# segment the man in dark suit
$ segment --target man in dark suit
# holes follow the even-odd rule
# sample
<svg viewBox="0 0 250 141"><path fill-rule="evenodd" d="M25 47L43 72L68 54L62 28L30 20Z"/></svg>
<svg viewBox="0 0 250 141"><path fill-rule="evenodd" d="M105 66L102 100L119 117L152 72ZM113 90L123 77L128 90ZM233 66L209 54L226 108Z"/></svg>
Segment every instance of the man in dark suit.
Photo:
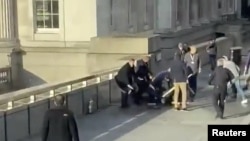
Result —
<svg viewBox="0 0 250 141"><path fill-rule="evenodd" d="M115 80L118 86L121 90L121 108L125 108L129 107L128 102L128 97L134 90L133 85L134 69L134 64L135 60L134 59L130 59L125 65L121 67L121 69L117 72L119 73L115 76Z"/></svg>
<svg viewBox="0 0 250 141"><path fill-rule="evenodd" d="M227 69L223 67L223 59L219 59L217 62L217 66L214 71L211 75L209 79L209 85L214 85L213 100L213 104L215 109L217 113L216 118L220 118L223 119L224 109L224 101L226 97L227 93L227 83L231 81L234 77L232 73Z"/></svg>
<svg viewBox="0 0 250 141"><path fill-rule="evenodd" d="M170 69L170 73L174 84L174 108L177 110L181 109L180 110L186 111L187 93L187 71L185 63L181 60L180 56L175 56L175 58L171 65ZM181 98L182 99L181 106L182 106L181 108L179 107L178 102L180 92L180 90L182 95Z"/></svg>
<svg viewBox="0 0 250 141"><path fill-rule="evenodd" d="M209 42L209 44L206 48L206 50L209 56L209 62L211 67L211 71L215 71L214 70L216 66L216 62L217 50L217 46L215 42L216 39L213 40Z"/></svg>
<svg viewBox="0 0 250 141"><path fill-rule="evenodd" d="M134 101L135 99L135 104L140 105L141 103L143 93L146 92L150 82L151 76L152 78L152 73L149 67L149 63L148 65L149 60L149 56L146 56L141 59L136 61L135 66L135 81L138 87L138 90L136 94L135 92L134 99L135 97Z"/></svg>
<svg viewBox="0 0 250 141"><path fill-rule="evenodd" d="M62 95L57 95L54 100L55 108L48 110L45 114L42 131L42 141L79 141L78 129L77 126L73 113L68 109L64 106L65 102L65 97Z"/></svg>

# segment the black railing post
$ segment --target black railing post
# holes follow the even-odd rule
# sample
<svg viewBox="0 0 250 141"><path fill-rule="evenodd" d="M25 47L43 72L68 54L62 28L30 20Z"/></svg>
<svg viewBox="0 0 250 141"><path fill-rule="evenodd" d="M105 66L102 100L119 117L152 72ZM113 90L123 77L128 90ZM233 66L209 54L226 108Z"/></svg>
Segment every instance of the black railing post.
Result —
<svg viewBox="0 0 250 141"><path fill-rule="evenodd" d="M112 99L111 101L112 96L111 98L112 91L111 93L112 89L112 79L107 81L109 81L109 103L111 106L112 103Z"/></svg>
<svg viewBox="0 0 250 141"><path fill-rule="evenodd" d="M6 118L7 115L5 111L4 113L4 132L5 138L4 136L5 140L6 141L8 141L7 134L7 116Z"/></svg>

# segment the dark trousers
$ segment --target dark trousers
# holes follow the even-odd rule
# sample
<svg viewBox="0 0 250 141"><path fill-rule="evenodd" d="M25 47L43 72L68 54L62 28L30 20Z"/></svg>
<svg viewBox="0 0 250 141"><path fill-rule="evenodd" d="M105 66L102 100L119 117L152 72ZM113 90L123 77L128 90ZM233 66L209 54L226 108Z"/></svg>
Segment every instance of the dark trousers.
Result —
<svg viewBox="0 0 250 141"><path fill-rule="evenodd" d="M127 85L120 81L115 77L115 80L118 86L121 90L121 107L124 108L129 106L128 102L129 92L129 87L128 89Z"/></svg>
<svg viewBox="0 0 250 141"><path fill-rule="evenodd" d="M213 105L217 113L217 117L218 116L222 118L224 113L224 105L225 105L224 101L227 94L227 87L225 86L221 87L219 86L215 86L214 88L213 101Z"/></svg>
<svg viewBox="0 0 250 141"><path fill-rule="evenodd" d="M209 57L209 61L211 68L211 69L213 72L216 66L216 55L214 55L210 54Z"/></svg>
<svg viewBox="0 0 250 141"><path fill-rule="evenodd" d="M189 91L189 96L188 96L191 100L194 99L195 96L197 91L197 74L192 75L188 80L189 82L189 86L193 92L194 93L190 92Z"/></svg>
<svg viewBox="0 0 250 141"><path fill-rule="evenodd" d="M152 103L160 104L161 102L161 96L163 92L164 91L158 90L156 89L158 88L154 89L150 87L149 86L147 93L148 91L149 97L149 101L147 102Z"/></svg>
<svg viewBox="0 0 250 141"><path fill-rule="evenodd" d="M149 85L148 81L144 80L140 80L136 79L136 83L138 87L138 89L137 93L135 93L134 97L134 101L136 104L140 104L141 102L143 93L147 91Z"/></svg>

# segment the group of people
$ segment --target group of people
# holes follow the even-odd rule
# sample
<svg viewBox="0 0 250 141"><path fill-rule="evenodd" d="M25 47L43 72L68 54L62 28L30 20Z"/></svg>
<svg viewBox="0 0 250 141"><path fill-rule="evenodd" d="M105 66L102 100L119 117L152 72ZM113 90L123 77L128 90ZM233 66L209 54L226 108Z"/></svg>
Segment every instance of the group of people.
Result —
<svg viewBox="0 0 250 141"><path fill-rule="evenodd" d="M160 72L154 76L149 67L149 61L150 57L146 56L139 60L130 59L124 66L123 65L114 79L121 90L121 108L128 108L129 104L128 99L130 95L136 105L141 105L144 99L142 94L147 93L148 95L147 99L148 105L158 109L162 103L162 96L165 91L172 89L174 90L172 102L174 109L185 111L187 110L187 104L194 101L197 89L197 77L201 70L201 60L196 47L180 43L178 45L178 51L174 54L174 59L171 63L168 69ZM213 39L206 48L208 54L211 67L211 72L208 83L209 85L213 85L213 104L217 113L215 117L223 119L225 101L228 94L227 90L230 83L233 91L231 98L237 98L237 92L242 98L241 104L247 104L248 101L240 84L240 67L225 56L222 57L217 60L217 47ZM77 126L73 113L65 107L65 97L62 95L57 95L54 100L55 108L48 110L45 114L42 132L42 141L71 141L72 139L75 141L79 141L79 138ZM245 76L247 74L250 63L250 51L244 72ZM250 78L246 81L250 82Z"/></svg>
<svg viewBox="0 0 250 141"><path fill-rule="evenodd" d="M135 104L140 105L143 99L142 96L143 92L148 94L148 99L147 101L149 105L153 105L155 108L159 108L162 103L162 96L166 90L175 90L172 94L172 103L175 110L180 111L186 111L188 104L194 101L196 95L197 89L197 78L201 70L202 65L199 53L197 52L197 48L194 46L188 46L187 44L179 43L178 48L174 56L174 60L170 64L169 68L160 72L154 76L150 70L148 65L149 57L146 57L140 60L136 60L132 59L121 68L118 73L115 79L122 92L121 108L125 108L129 107L128 100L130 94L134 99ZM215 40L211 40L206 48L207 53L209 58L209 63L211 67L211 72L209 75L209 85L214 85L213 98L213 103L215 108L217 112L216 118L223 118L224 104L227 97L232 97L230 98L236 99L238 93L242 99L241 103L246 105L248 101L240 84L240 77L241 73L240 68L237 64L227 58L227 56L223 56L217 60L217 48ZM227 91L228 87L228 83L229 83L233 93L229 96ZM248 65L245 69L249 67L250 61L250 54L249 57Z"/></svg>

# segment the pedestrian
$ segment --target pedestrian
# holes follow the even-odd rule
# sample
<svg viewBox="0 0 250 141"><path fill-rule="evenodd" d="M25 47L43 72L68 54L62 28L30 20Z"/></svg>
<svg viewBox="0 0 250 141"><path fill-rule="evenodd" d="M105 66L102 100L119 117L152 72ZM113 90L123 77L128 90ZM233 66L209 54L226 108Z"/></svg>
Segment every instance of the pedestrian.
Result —
<svg viewBox="0 0 250 141"><path fill-rule="evenodd" d="M208 82L210 86L211 85L214 85L213 96L213 105L217 113L216 116L216 118L220 118L223 119L224 109L225 102L224 101L226 97L227 93L227 86L228 82L234 78L233 74L227 69L223 67L223 59L219 59L217 62L217 66L214 71L211 75Z"/></svg>
<svg viewBox="0 0 250 141"><path fill-rule="evenodd" d="M136 105L140 105L142 101L142 96L144 92L146 92L150 82L153 74L152 73L149 67L149 65L148 63L150 58L148 57L150 56L146 56L141 59L136 61L135 66L135 81L138 87L138 89L137 93L135 93L134 97L134 101Z"/></svg>
<svg viewBox="0 0 250 141"><path fill-rule="evenodd" d="M71 111L65 107L65 97L62 95L56 95L54 99L55 108L51 109L50 109L45 113L42 131L42 141L80 141L79 138L77 125L72 111Z"/></svg>
<svg viewBox="0 0 250 141"><path fill-rule="evenodd" d="M167 86L169 82L168 78L169 74L169 72L167 71L162 71L156 75L152 80L152 81L149 86L148 88L149 100L148 105L153 105L155 109L156 108L160 108L161 102L161 97L164 91L166 91L168 86ZM167 83L164 83L165 82Z"/></svg>
<svg viewBox="0 0 250 141"><path fill-rule="evenodd" d="M232 61L228 60L228 57L227 56L223 56L223 62L224 60L223 64L224 68L226 68L231 71L232 75L233 73L234 79L232 80L234 87L235 85L236 90L236 94L235 92L233 97L236 98L237 96L237 92L239 93L242 98L242 99L241 103L244 104L245 104L249 101L247 100L242 88L241 89L240 80L240 70L239 66L238 66ZM234 89L233 91L235 91Z"/></svg>
<svg viewBox="0 0 250 141"><path fill-rule="evenodd" d="M134 91L133 85L134 71L134 65L135 61L134 59L130 59L126 64L122 66L120 70L119 70L117 75L115 76L115 80L118 86L121 90L121 108L127 108L129 107L128 100L129 95Z"/></svg>
<svg viewBox="0 0 250 141"><path fill-rule="evenodd" d="M174 84L174 108L175 110L179 110L186 111L187 109L186 103L187 101L187 79L186 68L185 63L181 60L180 56L175 56L175 57L171 65L169 71L170 69L170 74ZM180 106L178 100L179 102L179 97L181 91L181 108Z"/></svg>
<svg viewBox="0 0 250 141"><path fill-rule="evenodd" d="M246 85L244 89L248 89L248 86L250 82L250 76L247 74L249 74L248 71L249 73L250 59L250 49L248 52L248 55L244 69L244 74L243 72L244 76L248 77L246 79Z"/></svg>
<svg viewBox="0 0 250 141"><path fill-rule="evenodd" d="M193 102L197 91L197 79L198 75L201 71L201 60L198 53L197 52L197 48L195 46L191 46L190 48L190 52L185 55L184 60L185 63L187 68L189 69L187 70L190 70L192 75L190 75L188 79L188 83L191 89L192 89L192 94L190 91L189 95L190 94L189 98L190 102Z"/></svg>
<svg viewBox="0 0 250 141"><path fill-rule="evenodd" d="M215 39L211 41L210 41L207 47L206 48L207 54L208 52L210 67L211 65L211 71L215 71L214 70L216 66L216 62L217 52L217 46L215 41L217 40Z"/></svg>
<svg viewBox="0 0 250 141"><path fill-rule="evenodd" d="M179 43L178 46L178 48L176 52L175 51L175 56L177 56L181 58L181 60L184 60L185 52L183 43Z"/></svg>

